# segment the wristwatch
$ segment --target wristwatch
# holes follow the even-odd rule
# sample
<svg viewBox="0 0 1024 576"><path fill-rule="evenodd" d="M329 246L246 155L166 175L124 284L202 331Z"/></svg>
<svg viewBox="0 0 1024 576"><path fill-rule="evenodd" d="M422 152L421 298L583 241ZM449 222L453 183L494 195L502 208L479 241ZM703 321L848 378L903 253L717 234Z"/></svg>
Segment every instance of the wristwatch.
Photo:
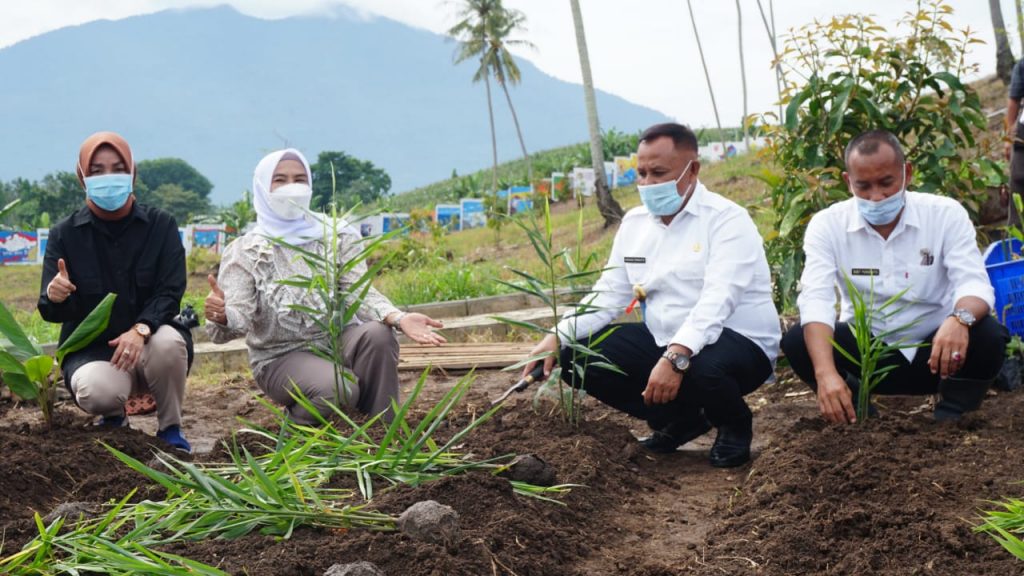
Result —
<svg viewBox="0 0 1024 576"><path fill-rule="evenodd" d="M134 331L143 337L144 341L148 343L148 339L150 338L151 334L151 329L147 324L139 322L133 326Z"/></svg>
<svg viewBox="0 0 1024 576"><path fill-rule="evenodd" d="M976 317L968 310L964 308L957 308L949 315L957 319L959 323L969 328L977 321Z"/></svg>
<svg viewBox="0 0 1024 576"><path fill-rule="evenodd" d="M681 374L685 373L690 367L690 356L678 352L670 351L664 352L661 357L667 359L675 372Z"/></svg>
<svg viewBox="0 0 1024 576"><path fill-rule="evenodd" d="M400 330L400 322L408 313L404 311L400 311L394 318L391 322L385 322L393 328Z"/></svg>

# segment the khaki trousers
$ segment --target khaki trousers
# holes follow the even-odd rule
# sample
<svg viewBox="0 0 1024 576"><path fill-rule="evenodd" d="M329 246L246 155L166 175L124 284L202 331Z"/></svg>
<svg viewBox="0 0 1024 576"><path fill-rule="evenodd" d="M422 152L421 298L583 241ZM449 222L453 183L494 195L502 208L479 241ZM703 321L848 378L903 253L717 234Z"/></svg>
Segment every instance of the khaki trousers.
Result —
<svg viewBox="0 0 1024 576"><path fill-rule="evenodd" d="M86 363L76 370L71 379L71 389L80 407L88 413L106 416L119 416L124 414L124 404L132 393L150 392L156 401L159 431L171 426L181 424L181 414L187 374L187 350L185 340L178 331L170 326L164 325L155 332L144 347L141 357L134 368L128 372L117 369L109 361L97 361Z"/></svg>
<svg viewBox="0 0 1024 576"><path fill-rule="evenodd" d="M397 364L399 353L398 343L392 330L381 322L369 322L356 326L345 327L342 339L342 355L348 377L342 379L341 387L335 380L334 364L308 351L294 351L274 360L256 378L257 386L275 402L284 406L291 420L302 425L314 425L318 422L314 415L294 401L291 391L298 390L317 407L320 414L329 419L332 412L326 403L331 403L343 409L355 409L370 416L383 412L386 422L392 419L391 400L398 400L399 392Z"/></svg>

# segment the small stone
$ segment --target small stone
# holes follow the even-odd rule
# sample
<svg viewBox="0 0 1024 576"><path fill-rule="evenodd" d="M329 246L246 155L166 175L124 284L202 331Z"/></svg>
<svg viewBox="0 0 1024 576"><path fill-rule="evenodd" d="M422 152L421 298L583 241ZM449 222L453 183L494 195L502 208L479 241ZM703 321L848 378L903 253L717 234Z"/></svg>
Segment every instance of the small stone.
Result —
<svg viewBox="0 0 1024 576"><path fill-rule="evenodd" d="M324 574L324 576L384 576L384 572L379 569L375 564L364 561L345 564L333 564Z"/></svg>
<svg viewBox="0 0 1024 576"><path fill-rule="evenodd" d="M459 517L456 511L452 508L432 500L428 500L415 503L403 512L398 519L398 525L402 532L415 539L431 543L449 545L453 544L460 537Z"/></svg>
<svg viewBox="0 0 1024 576"><path fill-rule="evenodd" d="M88 519L97 515L101 505L91 502L66 502L60 504L43 518L43 522L48 525L59 518L63 517L71 521L77 521L80 515Z"/></svg>
<svg viewBox="0 0 1024 576"><path fill-rule="evenodd" d="M545 460L534 454L519 455L510 463L507 470L501 474L512 480L519 481L538 486L553 486L556 482L556 476L555 471Z"/></svg>

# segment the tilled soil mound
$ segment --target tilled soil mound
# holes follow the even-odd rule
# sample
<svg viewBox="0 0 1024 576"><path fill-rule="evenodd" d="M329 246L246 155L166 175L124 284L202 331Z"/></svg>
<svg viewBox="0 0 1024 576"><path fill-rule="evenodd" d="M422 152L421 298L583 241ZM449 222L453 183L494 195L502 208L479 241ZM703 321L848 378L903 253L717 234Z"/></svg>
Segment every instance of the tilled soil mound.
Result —
<svg viewBox="0 0 1024 576"><path fill-rule="evenodd" d="M808 574L851 575L1024 575L1024 562L1016 560L987 535L972 532L982 509L996 508L989 501L1024 496L1024 394L1005 393L987 399L982 409L957 423L935 423L927 412L913 414L885 409L880 417L859 426L833 427L816 418L802 418L781 433L755 463L740 493L721 509L725 518L709 533L702 560L690 562L694 574L781 575Z"/></svg>
<svg viewBox="0 0 1024 576"><path fill-rule="evenodd" d="M239 539L180 543L164 549L236 574L321 576L332 564L370 561L389 575L590 575L761 574L998 575L1024 574L1024 563L1012 558L988 536L970 530L987 500L1024 495L1024 393L1010 393L988 398L981 411L952 426L932 423L928 412L911 413L922 399L885 399L881 417L862 426L831 427L818 420L813 399L800 387L774 384L749 399L756 412L755 462L737 470L710 468L706 455L713 433L670 455L652 455L640 449L632 433L644 433L643 425L588 401L585 422L575 429L556 416L535 412L528 395L517 396L455 449L479 460L507 454L531 454L530 467L550 465L557 483L576 485L557 504L516 495L505 479L484 473L471 473L417 486L379 487L368 507L396 516L414 503L433 499L459 514L459 535L452 541L433 545L398 532L334 531L299 527L289 540L254 534ZM12 553L35 534L33 512L44 514L64 502L105 502L137 489L135 499L162 497L163 491L121 465L98 443L100 439L146 463L154 448L168 448L144 432L126 429L99 431L65 419L53 431L21 423L24 409L0 405L0 557ZM220 422L224 428L237 428L236 412L251 390L222 387L190 392L191 421ZM439 439L454 434L509 384L507 375L482 374L480 383L451 416ZM430 385L429 394L440 396L452 380L440 376ZM437 398L425 396L411 419L417 421ZM221 449L194 458L199 461L225 461ZM258 452L254 437L242 435L240 442ZM351 478L340 478L331 485L354 487Z"/></svg>

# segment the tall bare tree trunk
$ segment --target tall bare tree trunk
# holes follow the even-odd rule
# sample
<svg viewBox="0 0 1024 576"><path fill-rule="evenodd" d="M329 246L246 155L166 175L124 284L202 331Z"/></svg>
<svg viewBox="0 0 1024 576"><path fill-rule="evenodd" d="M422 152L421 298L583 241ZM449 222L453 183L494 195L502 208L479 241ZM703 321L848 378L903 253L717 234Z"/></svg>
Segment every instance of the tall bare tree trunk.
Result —
<svg viewBox="0 0 1024 576"><path fill-rule="evenodd" d="M1024 59L1024 0L1015 0L1014 3L1017 22L1018 37L1021 43L1021 58Z"/></svg>
<svg viewBox="0 0 1024 576"><path fill-rule="evenodd" d="M743 43L742 8L741 10L740 0L736 0L736 4L738 20L738 40L743 99L743 115L742 122L744 146L749 152L749 136L747 124L748 110L748 99L747 80L745 70L745 63Z"/></svg>
<svg viewBox="0 0 1024 576"><path fill-rule="evenodd" d="M989 5L996 41L996 54L997 58L996 67L997 75L1002 81L1007 86L1010 82L1014 60L1009 43L1007 33L999 0L989 0Z"/></svg>
<svg viewBox="0 0 1024 576"><path fill-rule="evenodd" d="M492 144L492 187L491 192L496 194L498 187L498 165L495 127L491 91L489 81L489 75L485 75L484 80L486 89L490 128Z"/></svg>
<svg viewBox="0 0 1024 576"><path fill-rule="evenodd" d="M783 75L778 53L775 30L773 4L769 1L769 9L771 13L771 24L769 24L769 20L765 13L761 0L757 0L757 3L763 24L769 39L773 54L774 59L776 62L775 66L778 101L778 120L781 124L783 120L782 91L783 81Z"/></svg>
<svg viewBox="0 0 1024 576"><path fill-rule="evenodd" d="M511 100L507 86L507 82L498 81L503 90L511 113L523 156L528 172L528 180L531 187L533 184L533 179L532 164L527 151L516 112Z"/></svg>
<svg viewBox="0 0 1024 576"><path fill-rule="evenodd" d="M592 161L596 180L595 185L599 211L604 219L604 226L608 227L619 223L625 212L613 197L607 186L607 180L604 169L603 144L600 130L585 34L579 0L570 0L583 80L585 102L587 113Z"/></svg>
<svg viewBox="0 0 1024 576"><path fill-rule="evenodd" d="M723 148L723 154L725 151L725 136L723 131L711 81L708 69L700 40L698 29L693 13L691 0L687 0L687 5L692 24L707 84L719 133Z"/></svg>

